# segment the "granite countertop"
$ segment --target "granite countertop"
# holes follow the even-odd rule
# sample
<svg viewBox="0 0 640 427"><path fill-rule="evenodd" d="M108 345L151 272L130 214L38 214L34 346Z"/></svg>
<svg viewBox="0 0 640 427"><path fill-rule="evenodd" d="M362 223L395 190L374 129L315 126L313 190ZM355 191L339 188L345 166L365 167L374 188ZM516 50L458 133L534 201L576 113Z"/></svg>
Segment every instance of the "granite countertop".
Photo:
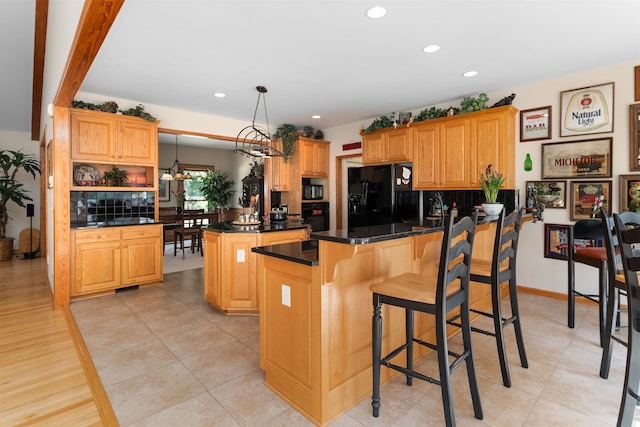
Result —
<svg viewBox="0 0 640 427"><path fill-rule="evenodd" d="M306 241L256 247L252 248L252 252L282 259L310 266L318 266L318 240L306 240Z"/></svg>
<svg viewBox="0 0 640 427"><path fill-rule="evenodd" d="M364 227L359 227L351 229L341 229L316 232L311 232L310 237L313 239L323 240L354 245L372 243L396 239L430 233L443 231L443 228L438 221L424 220L406 221L405 222ZM498 220L499 216L485 216L478 218L477 225L488 224Z"/></svg>
<svg viewBox="0 0 640 427"><path fill-rule="evenodd" d="M275 232L280 231L302 229L307 228L307 225L300 222L288 221L284 223L271 223L266 222L256 225L238 225L234 224L234 221L225 221L203 227L204 231L208 231L224 233L256 233Z"/></svg>
<svg viewBox="0 0 640 427"><path fill-rule="evenodd" d="M87 229L102 228L120 226L144 225L153 224L162 224L162 222L152 218L142 217L127 217L125 218L116 218L112 220L101 222L92 223L89 225L72 225L69 229Z"/></svg>

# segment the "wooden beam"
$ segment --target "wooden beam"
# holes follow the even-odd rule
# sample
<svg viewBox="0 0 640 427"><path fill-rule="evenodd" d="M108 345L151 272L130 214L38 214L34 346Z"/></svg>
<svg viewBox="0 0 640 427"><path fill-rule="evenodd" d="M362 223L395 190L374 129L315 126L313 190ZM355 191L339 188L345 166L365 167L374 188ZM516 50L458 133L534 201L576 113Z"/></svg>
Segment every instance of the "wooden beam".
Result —
<svg viewBox="0 0 640 427"><path fill-rule="evenodd" d="M40 140L41 115L42 109L42 97L46 40L48 10L49 0L36 0L35 21L34 46L33 74L32 89L32 109L31 132L31 140Z"/></svg>
<svg viewBox="0 0 640 427"><path fill-rule="evenodd" d="M114 21L125 0L86 0L84 6L68 59L54 103L57 106L69 107L79 89Z"/></svg>

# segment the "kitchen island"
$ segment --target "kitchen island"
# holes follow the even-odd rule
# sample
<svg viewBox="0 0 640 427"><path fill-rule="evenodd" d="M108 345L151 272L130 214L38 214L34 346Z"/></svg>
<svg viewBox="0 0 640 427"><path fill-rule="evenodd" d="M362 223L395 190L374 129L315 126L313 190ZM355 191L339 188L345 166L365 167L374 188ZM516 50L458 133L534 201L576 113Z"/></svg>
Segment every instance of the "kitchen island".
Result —
<svg viewBox="0 0 640 427"><path fill-rule="evenodd" d="M305 240L308 236L308 225L289 220L288 222L275 224L237 225L232 221L220 222L203 228L204 246L204 297L215 308L227 314L259 314L257 280L257 257L251 250L254 246L271 245Z"/></svg>
<svg viewBox="0 0 640 427"><path fill-rule="evenodd" d="M371 334L372 296L369 286L373 283L407 272L413 272L435 277L438 271L443 228L402 224L390 224L351 230L338 230L310 233L317 243L303 242L252 249L258 254L258 274L260 310L260 366L265 372L265 384L313 422L324 426L371 394L372 386L371 361ZM383 353L399 346L404 340L404 310L386 304L383 308ZM491 259L496 225L495 220L485 220L478 223L473 257ZM435 342L433 317L416 312L415 337L426 341ZM490 286L473 285L470 292L471 307L482 310L491 309ZM381 372L382 383L388 381L396 373L386 369ZM425 356L425 349L415 348L415 359ZM453 326L449 333L458 332Z"/></svg>

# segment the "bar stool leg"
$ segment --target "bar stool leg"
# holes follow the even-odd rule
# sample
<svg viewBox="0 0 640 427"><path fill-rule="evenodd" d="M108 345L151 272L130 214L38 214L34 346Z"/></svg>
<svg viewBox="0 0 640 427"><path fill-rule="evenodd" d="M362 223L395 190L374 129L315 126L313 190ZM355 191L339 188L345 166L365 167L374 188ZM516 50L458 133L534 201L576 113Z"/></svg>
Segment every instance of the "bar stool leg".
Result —
<svg viewBox="0 0 640 427"><path fill-rule="evenodd" d="M519 305L517 295L517 283L515 277L513 277L509 282L510 301L512 314L515 318L513 323L521 364L522 368L528 368L528 364L521 325L519 310Z"/></svg>
<svg viewBox="0 0 640 427"><path fill-rule="evenodd" d="M500 285L497 280L492 280L492 310L497 349L502 376L504 386L508 388L511 387L511 384L504 338L504 327L502 317L501 304Z"/></svg>
<svg viewBox="0 0 640 427"><path fill-rule="evenodd" d="M601 347L604 347L605 338L606 330L606 324L607 312L606 313L607 302L606 304L608 288L607 290L608 275L607 264L607 260L603 259L600 263L599 272L599 296L598 300L599 308L599 322L600 344Z"/></svg>
<svg viewBox="0 0 640 427"><path fill-rule="evenodd" d="M612 336L614 332L614 324L613 320L615 309L619 295L618 293L611 289L612 285L609 285L610 294L607 300L607 313L605 330L604 335L603 351L601 360L600 373L601 378L607 379L609 374L612 354L613 344Z"/></svg>
<svg viewBox="0 0 640 427"><path fill-rule="evenodd" d="M461 305L460 309L461 317L462 331L464 351L469 353L465 360L474 412L475 419L483 420L483 414L477 380L472 350L471 328L471 324L468 301Z"/></svg>
<svg viewBox="0 0 640 427"><path fill-rule="evenodd" d="M378 418L380 405L380 367L381 351L382 329L381 307L381 303L379 302L378 295L374 293L373 298L374 312L372 320L372 371L373 379L372 404L373 416Z"/></svg>
<svg viewBox="0 0 640 427"><path fill-rule="evenodd" d="M413 371L413 349L414 327L414 311L410 309L405 309L405 320L406 342L406 365L408 370ZM413 378L411 375L406 375L406 382L408 386L412 386L412 382Z"/></svg>
<svg viewBox="0 0 640 427"><path fill-rule="evenodd" d="M441 392L444 409L445 422L446 426L455 426L455 419L450 379L450 374L448 360L448 348L446 326L446 313L437 312L436 315L436 340L438 363L440 379ZM462 323L464 326L464 319Z"/></svg>

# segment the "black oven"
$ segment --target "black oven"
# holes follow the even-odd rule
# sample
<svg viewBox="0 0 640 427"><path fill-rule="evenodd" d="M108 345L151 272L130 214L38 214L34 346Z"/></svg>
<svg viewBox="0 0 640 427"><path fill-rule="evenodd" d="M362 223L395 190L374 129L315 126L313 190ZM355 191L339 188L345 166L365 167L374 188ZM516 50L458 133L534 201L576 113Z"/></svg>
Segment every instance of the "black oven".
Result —
<svg viewBox="0 0 640 427"><path fill-rule="evenodd" d="M312 231L323 231L329 229L329 202L314 202L312 203L302 203L302 218L304 222L310 224Z"/></svg>

